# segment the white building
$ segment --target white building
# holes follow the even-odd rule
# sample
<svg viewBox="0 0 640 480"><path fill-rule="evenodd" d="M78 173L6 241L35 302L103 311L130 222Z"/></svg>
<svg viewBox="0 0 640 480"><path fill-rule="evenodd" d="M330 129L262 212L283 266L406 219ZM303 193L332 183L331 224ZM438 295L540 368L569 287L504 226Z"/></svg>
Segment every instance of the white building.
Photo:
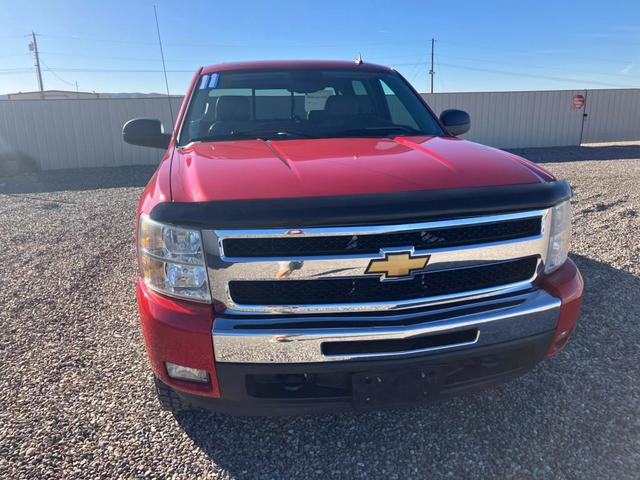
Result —
<svg viewBox="0 0 640 480"><path fill-rule="evenodd" d="M7 94L7 100L27 100L50 99L81 99L100 98L99 93L89 92L66 91L62 90L45 90L41 92L39 91L20 92Z"/></svg>

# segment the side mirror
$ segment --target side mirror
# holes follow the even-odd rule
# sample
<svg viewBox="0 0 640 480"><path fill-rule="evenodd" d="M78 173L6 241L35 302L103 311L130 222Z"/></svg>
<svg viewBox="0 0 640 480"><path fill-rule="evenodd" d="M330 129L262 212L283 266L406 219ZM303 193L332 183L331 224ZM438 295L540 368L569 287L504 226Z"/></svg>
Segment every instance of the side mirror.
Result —
<svg viewBox="0 0 640 480"><path fill-rule="evenodd" d="M457 136L466 133L470 128L470 117L468 113L462 110L450 109L443 111L440 115L440 119L443 124L452 135Z"/></svg>
<svg viewBox="0 0 640 480"><path fill-rule="evenodd" d="M161 121L157 119L145 118L135 118L125 123L123 127L123 140L127 143L134 145L144 146L163 149L167 148L170 142L171 134L165 133Z"/></svg>

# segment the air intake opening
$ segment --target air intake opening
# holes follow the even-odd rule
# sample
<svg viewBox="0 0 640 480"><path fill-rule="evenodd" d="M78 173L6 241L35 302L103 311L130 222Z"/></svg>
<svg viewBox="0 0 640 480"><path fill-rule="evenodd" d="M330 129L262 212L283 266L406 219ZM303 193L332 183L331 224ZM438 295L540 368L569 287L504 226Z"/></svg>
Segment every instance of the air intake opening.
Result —
<svg viewBox="0 0 640 480"><path fill-rule="evenodd" d="M395 339L337 342L322 342L321 349L324 356L334 356L407 352L423 350L434 348L451 347L455 346L475 343L478 339L479 333L478 329L470 329L449 333L432 335L405 339Z"/></svg>

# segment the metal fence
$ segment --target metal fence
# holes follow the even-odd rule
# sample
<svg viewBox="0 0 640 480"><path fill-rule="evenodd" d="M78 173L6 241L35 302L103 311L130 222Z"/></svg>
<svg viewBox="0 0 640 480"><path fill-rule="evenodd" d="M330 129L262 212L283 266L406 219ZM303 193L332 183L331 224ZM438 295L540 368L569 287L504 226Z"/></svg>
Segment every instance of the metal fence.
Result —
<svg viewBox="0 0 640 480"><path fill-rule="evenodd" d="M580 134L582 126L583 111L573 108L572 102L575 95L584 94L584 91L527 91L520 92L447 93L423 95L434 111L439 115L444 109L455 108L467 111L471 118L471 129L464 137L470 140L502 148L563 146L580 144Z"/></svg>
<svg viewBox="0 0 640 480"><path fill-rule="evenodd" d="M166 127L170 129L171 119L167 97L151 98L77 99L0 101L0 156L6 158L10 156L32 159L42 170L87 167L157 164L161 156L161 150L132 146L124 143L122 139L122 126L128 120L135 117L147 117L160 118ZM178 111L183 97L172 97L173 115Z"/></svg>
<svg viewBox="0 0 640 480"><path fill-rule="evenodd" d="M583 90L422 94L437 114L448 108L458 108L468 111L472 120L471 130L463 136L470 140L502 148L561 146L571 146L583 143L640 140L640 89L618 90ZM152 98L133 98L0 101L0 158L28 158L44 169L156 164L161 156L161 151L124 144L121 135L122 125L130 118L142 116L160 118L167 127L171 124L168 101L166 97ZM171 101L175 116L183 97L172 97ZM574 101L580 94L586 99L583 108L575 108Z"/></svg>
<svg viewBox="0 0 640 480"><path fill-rule="evenodd" d="M591 90L586 92L586 114L582 143L590 143L616 141L634 141L640 139L640 89L628 89L623 90Z"/></svg>
<svg viewBox="0 0 640 480"><path fill-rule="evenodd" d="M470 140L502 148L573 146L585 143L627 141L640 140L640 89L612 89L608 90L570 90L548 91L496 92L422 94L437 115L448 108L458 108L468 112L472 120L472 128L464 137ZM584 106L580 108L573 106L576 95L584 97Z"/></svg>

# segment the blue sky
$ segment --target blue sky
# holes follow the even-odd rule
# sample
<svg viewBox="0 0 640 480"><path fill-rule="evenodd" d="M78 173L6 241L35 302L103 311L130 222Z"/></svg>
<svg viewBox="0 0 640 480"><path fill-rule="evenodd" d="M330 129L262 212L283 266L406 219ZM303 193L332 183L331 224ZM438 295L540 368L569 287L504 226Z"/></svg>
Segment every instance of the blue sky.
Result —
<svg viewBox="0 0 640 480"><path fill-rule="evenodd" d="M467 1L313 1L164 1L104 1L0 0L0 94L37 89L33 57L28 50L30 31L38 33L46 89L76 89L101 92L165 92L153 13L154 2L158 8L171 94L183 94L194 71L199 65L238 60L307 58L316 59L354 59L359 51L365 60L394 66L421 91L427 91L431 37L436 37L435 92L640 87L640 2L630 1Z"/></svg>

